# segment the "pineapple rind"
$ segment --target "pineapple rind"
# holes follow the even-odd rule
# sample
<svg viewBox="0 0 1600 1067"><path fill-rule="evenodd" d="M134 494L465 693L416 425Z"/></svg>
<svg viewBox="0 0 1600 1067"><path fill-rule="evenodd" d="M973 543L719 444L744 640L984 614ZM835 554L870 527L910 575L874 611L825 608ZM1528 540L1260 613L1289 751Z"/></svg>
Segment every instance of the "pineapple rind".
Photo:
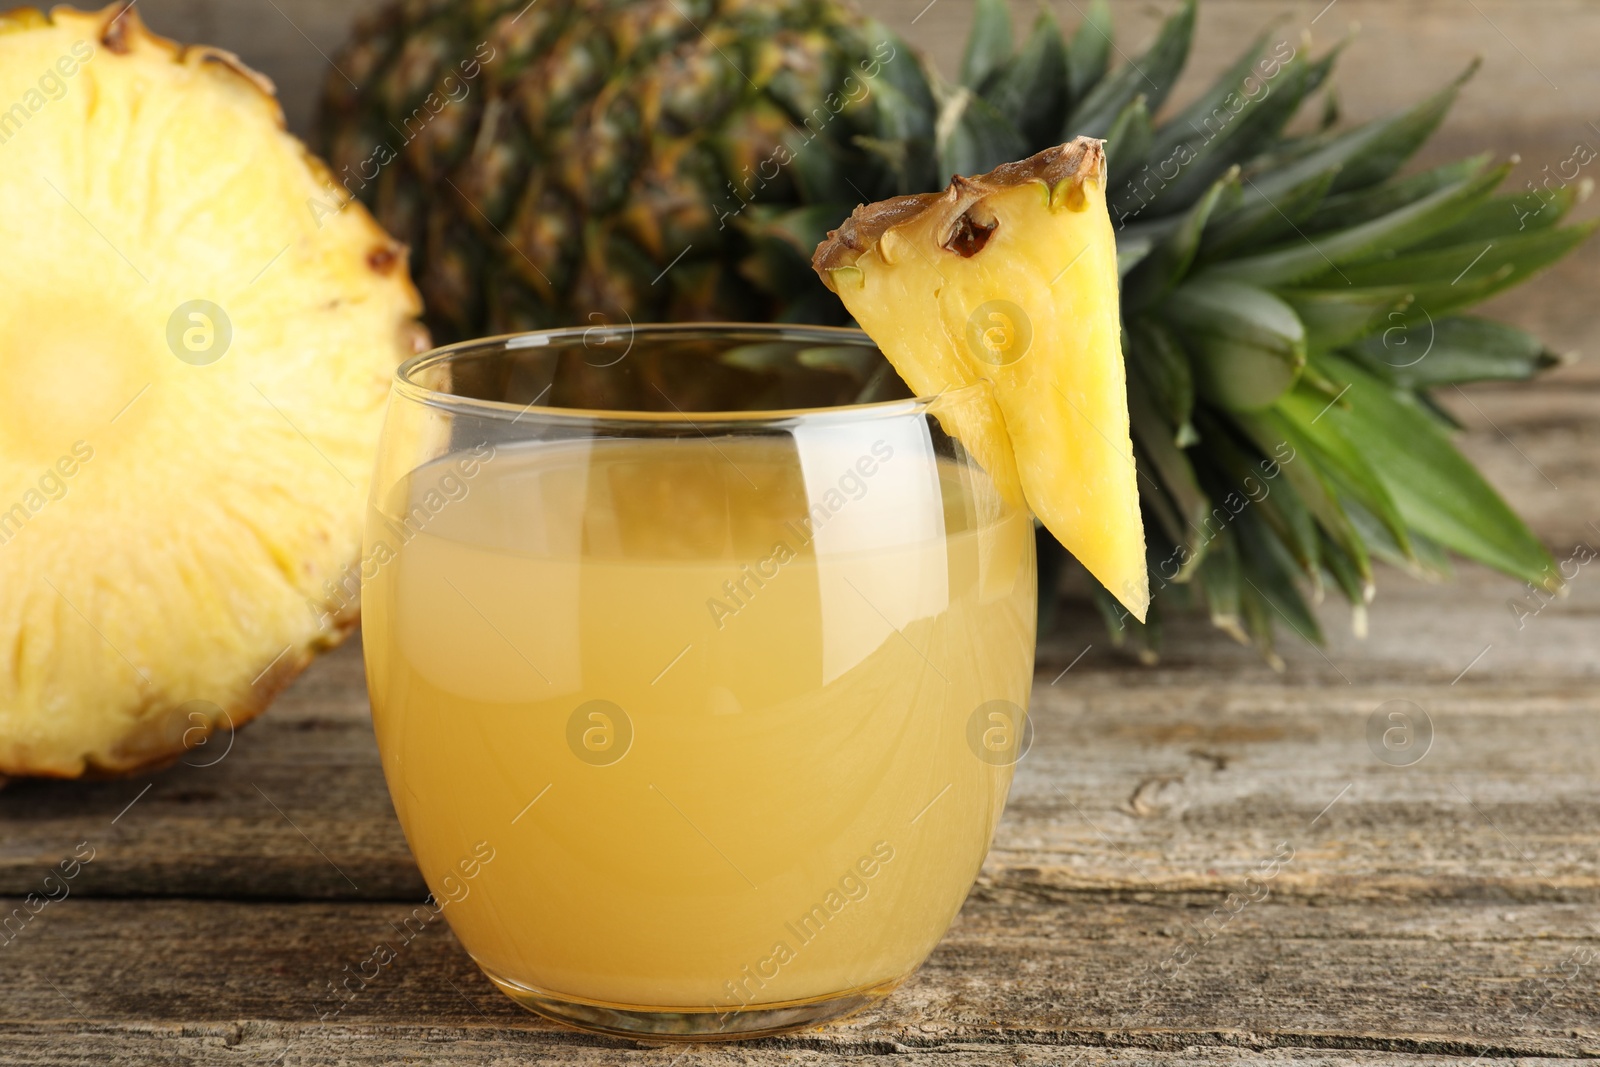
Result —
<svg viewBox="0 0 1600 1067"><path fill-rule="evenodd" d="M220 50L183 47L147 32L135 11L118 4L96 13L61 8L0 36L0 109L17 100L26 113L0 129L0 197L31 209L0 214L6 256L0 274L9 302L0 315L0 369L10 386L0 398L0 520L0 652L0 776L112 774L166 761L253 717L321 649L336 644L355 622L354 607L334 589L357 557L371 458L393 367L418 347L420 301L406 274L405 250L336 190L325 171L287 131L269 83ZM231 341L219 358L180 359L168 331L179 307L199 298L221 307L231 325Z"/></svg>

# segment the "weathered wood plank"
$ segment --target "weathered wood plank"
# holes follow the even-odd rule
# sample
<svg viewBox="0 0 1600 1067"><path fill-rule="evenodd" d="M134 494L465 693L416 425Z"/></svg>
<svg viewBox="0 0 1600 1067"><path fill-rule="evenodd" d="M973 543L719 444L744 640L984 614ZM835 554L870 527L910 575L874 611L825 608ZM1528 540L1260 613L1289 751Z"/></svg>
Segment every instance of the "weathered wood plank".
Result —
<svg viewBox="0 0 1600 1067"><path fill-rule="evenodd" d="M1594 711L1595 648L1600 646L1600 583L1583 571L1571 597L1518 622L1505 600L1521 591L1505 580L1472 569L1456 587L1428 586L1391 574L1364 643L1341 630L1344 608L1330 608L1327 659L1308 647L1285 644L1290 670L1281 676L1195 618L1174 626L1167 660L1153 669L1128 668L1110 649L1097 620L1084 611L1042 650L1035 704L1037 740L1024 760L984 878L995 884L1124 893L1144 889L1224 892L1280 840L1302 850L1278 891L1313 896L1491 896L1591 900L1600 896L1600 718ZM0 888L18 894L36 890L47 868L86 840L97 852L72 886L75 894L409 899L423 892L388 803L366 717L359 658L353 646L323 660L214 767L179 767L154 776L112 783L16 783L0 793ZM1367 742L1368 719L1389 700L1410 700L1431 716L1436 735L1432 751L1413 767L1397 768L1377 760ZM1081 662L1050 684L1090 644Z"/></svg>
<svg viewBox="0 0 1600 1067"><path fill-rule="evenodd" d="M588 1067L613 1067L619 1063L644 1067L815 1067L857 1060L887 1067L1166 1067L1177 1064L1210 1067L1460 1067L1466 1061L1459 1057L1356 1050L1294 1049L1253 1049L1191 1045L1173 1050L1106 1048L1084 1045L1032 1045L1003 1040L940 1045L933 1048L898 1047L882 1041L861 1049L772 1046L755 1047L631 1048L546 1043L523 1033L477 1028L395 1026L329 1029L255 1023L57 1030L48 1026L15 1028L0 1036L0 1054L14 1067L66 1067L92 1063L128 1067L181 1064L197 1067L335 1067L395 1064L436 1065L527 1063L531 1057ZM1517 1057L1518 1067L1553 1067L1593 1062L1589 1059Z"/></svg>
<svg viewBox="0 0 1600 1067"><path fill-rule="evenodd" d="M886 1049L932 1050L998 1043L1027 1046L1101 1045L1176 1052L1189 1046L1369 1050L1416 1054L1562 1056L1600 1054L1600 1018L1593 1012L1600 969L1600 935L1591 905L1382 902L1309 907L1268 898L1207 929L1208 905L1063 901L1030 892L988 892L975 895L927 966L885 1003L842 1025L753 1046L858 1055ZM280 1041L307 1034L334 1042L343 1028L428 1026L444 1035L463 1031L554 1055L618 1043L575 1036L530 1016L493 990L440 922L402 943L394 926L406 913L405 905L69 900L49 907L5 952L0 979L0 1040L48 1027L59 1035L103 1028L209 1027L227 1040L229 1027L286 1022ZM340 980L383 941L397 957L347 1001L325 1000L327 983ZM1159 966L1182 949L1193 956L1165 973Z"/></svg>

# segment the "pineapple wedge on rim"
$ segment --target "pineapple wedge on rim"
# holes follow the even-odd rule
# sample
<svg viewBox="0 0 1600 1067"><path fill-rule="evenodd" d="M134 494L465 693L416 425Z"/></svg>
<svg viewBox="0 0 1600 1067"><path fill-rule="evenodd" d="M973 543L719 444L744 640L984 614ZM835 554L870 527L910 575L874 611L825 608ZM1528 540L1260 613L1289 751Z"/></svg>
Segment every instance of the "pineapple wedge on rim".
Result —
<svg viewBox="0 0 1600 1067"><path fill-rule="evenodd" d="M960 429L958 436L1003 434L1010 439L1027 503L1046 528L1141 622L1147 613L1149 588L1136 470L1130 437L1120 325L1115 237L1105 200L1106 166L1102 140L1081 137L974 178L955 177L945 192L906 196L860 207L818 247L812 265L915 392L924 396L984 380L992 385L1004 426ZM979 459L993 451L987 442L962 441Z"/></svg>
<svg viewBox="0 0 1600 1067"><path fill-rule="evenodd" d="M17 10L0 18L0 225L0 287L0 606L0 776L115 775L169 760L254 716L321 649L335 644L356 622L354 583L369 470L394 366L422 343L404 249L334 187L331 176L286 129L270 83L221 50L182 46L149 33L128 4L93 12ZM228 744L220 737L194 764L215 763Z"/></svg>

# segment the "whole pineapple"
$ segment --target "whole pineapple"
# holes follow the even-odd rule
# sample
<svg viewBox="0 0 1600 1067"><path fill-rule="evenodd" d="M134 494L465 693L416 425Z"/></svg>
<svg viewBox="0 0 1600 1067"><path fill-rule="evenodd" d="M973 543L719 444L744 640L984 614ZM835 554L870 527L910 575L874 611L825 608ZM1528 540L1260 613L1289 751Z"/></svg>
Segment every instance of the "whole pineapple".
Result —
<svg viewBox="0 0 1600 1067"><path fill-rule="evenodd" d="M336 178L375 209L392 231L412 241L430 321L442 339L586 321L591 312L612 319L761 318L795 295L736 268L751 248L746 232L759 214L746 204L854 203L864 153L851 142L879 131L870 89L896 65L912 74L913 56L834 0L770 3L699 0L556 0L463 4L452 1L391 6L363 25L336 64L346 76L331 74L324 103L324 140ZM825 294L799 256L793 274L821 310Z"/></svg>
<svg viewBox="0 0 1600 1067"><path fill-rule="evenodd" d="M1046 9L1019 47L1003 0L980 0L957 84L946 83L890 32L837 0L790 0L776 5L708 0L543 0L538 4L412 0L363 25L337 65L363 89L330 75L323 130L338 176L415 247L431 326L445 337L585 321L708 318L843 321L843 310L806 267L812 248L859 203L941 188L951 174L975 174L1081 134L1107 138L1110 207L1117 224L1132 426L1146 518L1153 604L1149 625L1136 624L1103 596L1114 629L1154 647L1163 605L1198 599L1221 627L1270 651L1277 622L1320 640L1310 605L1330 582L1350 599L1361 628L1376 555L1423 574L1443 574L1449 549L1548 589L1560 583L1549 554L1447 440L1451 424L1427 390L1470 380L1527 377L1556 360L1523 331L1457 313L1559 259L1594 227L1560 225L1578 190L1522 198L1492 195L1507 171L1481 158L1398 177L1452 104L1459 81L1400 114L1341 131L1329 96L1315 133L1285 132L1302 105L1325 84L1338 49L1313 59L1304 43L1261 37L1196 101L1154 123L1185 62L1195 19L1194 0L1179 5L1143 56L1112 69L1109 9L1096 1L1069 38Z"/></svg>

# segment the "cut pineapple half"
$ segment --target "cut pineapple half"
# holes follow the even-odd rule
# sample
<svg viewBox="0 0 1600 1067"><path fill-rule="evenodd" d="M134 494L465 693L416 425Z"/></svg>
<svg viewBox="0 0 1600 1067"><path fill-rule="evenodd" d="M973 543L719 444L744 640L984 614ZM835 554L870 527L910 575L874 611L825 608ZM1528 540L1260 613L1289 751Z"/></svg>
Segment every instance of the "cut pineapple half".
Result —
<svg viewBox="0 0 1600 1067"><path fill-rule="evenodd" d="M992 385L1005 426L957 429L958 436L1008 435L1029 506L1053 535L1137 618L1143 621L1150 596L1136 473L1131 443L1121 348L1115 237L1105 202L1106 167L1102 141L1082 137L976 178L956 177L944 192L903 197L859 208L818 247L813 265L916 393L928 395L983 379ZM980 440L964 440L980 462L991 446Z"/></svg>
<svg viewBox="0 0 1600 1067"><path fill-rule="evenodd" d="M168 759L252 717L321 648L336 642L356 619L355 564L372 455L393 367L420 345L419 301L406 273L405 250L337 190L326 172L287 131L270 84L224 52L180 46L146 32L134 10L118 5L97 13L20 11L0 18L0 263L0 655L0 775L119 773Z"/></svg>

